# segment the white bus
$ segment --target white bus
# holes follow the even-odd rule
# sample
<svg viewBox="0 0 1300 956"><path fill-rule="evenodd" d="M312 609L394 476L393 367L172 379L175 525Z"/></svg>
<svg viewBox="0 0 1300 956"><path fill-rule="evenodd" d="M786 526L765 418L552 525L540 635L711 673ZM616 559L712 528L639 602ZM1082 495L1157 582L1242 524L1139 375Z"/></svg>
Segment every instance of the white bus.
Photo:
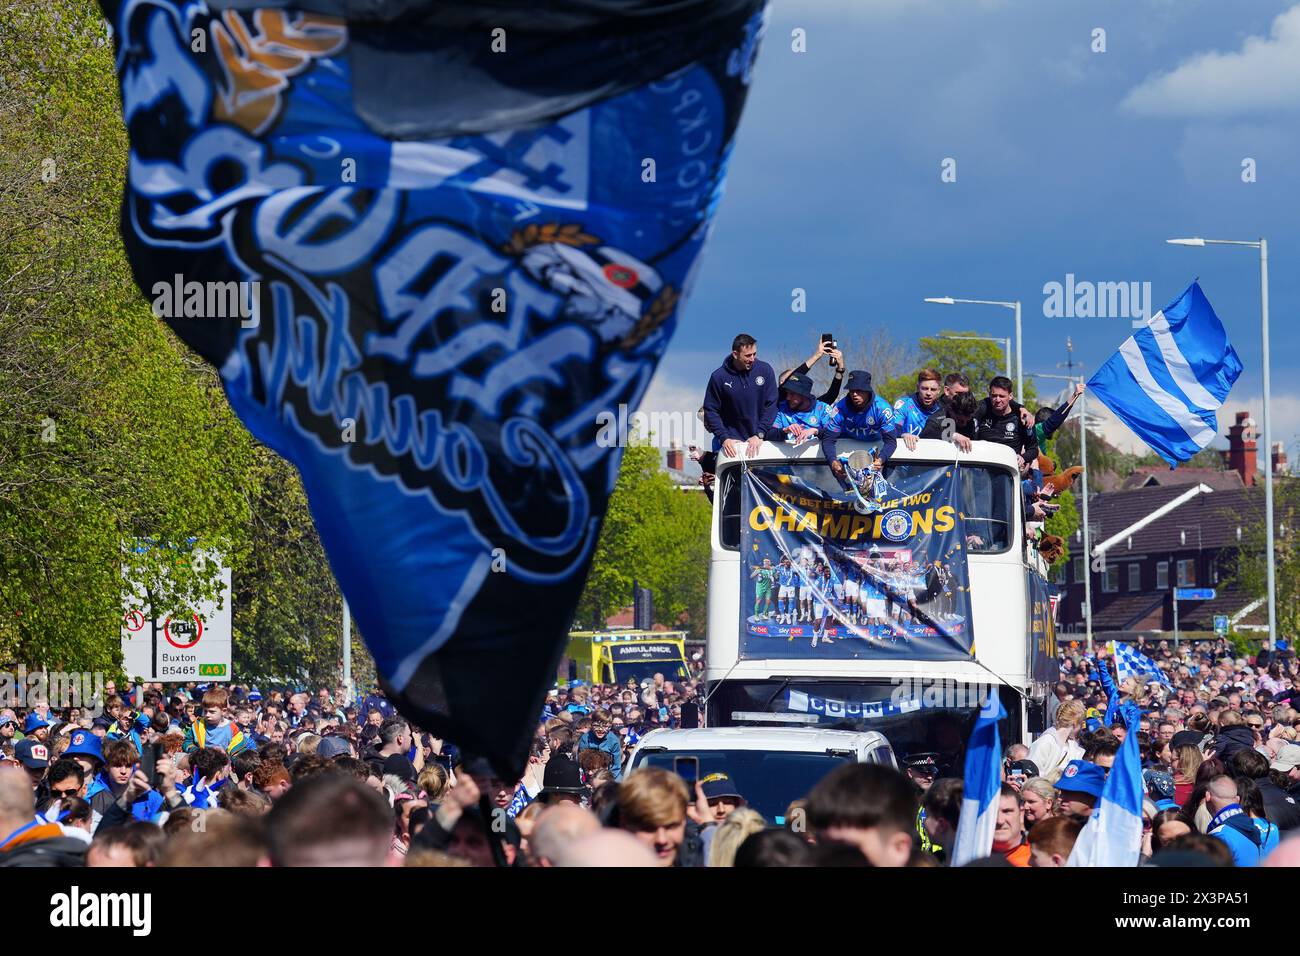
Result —
<svg viewBox="0 0 1300 956"><path fill-rule="evenodd" d="M920 440L911 452L901 442L884 471L887 480L898 480L924 469L957 464L965 524L973 651L970 659L943 661L906 659L906 652L844 659L821 655L804 640L791 641L788 652L797 658L759 659L741 654L741 474L744 467L772 469L837 496L845 496L815 441L801 447L765 442L754 459L730 458L719 452L713 516L705 680L707 685L706 721L710 727L797 725L884 733L901 758L921 752L937 753L941 767L960 775L960 761L981 700L990 689L999 695L1009 716L1001 728L1003 744L1027 740L1042 727L1043 701L1055 677L1055 641L1045 579L1046 566L1034 548L1025 548L1025 527L1016 457L1005 445L975 441L969 454L947 441ZM840 440L840 452L877 447L860 442Z"/></svg>

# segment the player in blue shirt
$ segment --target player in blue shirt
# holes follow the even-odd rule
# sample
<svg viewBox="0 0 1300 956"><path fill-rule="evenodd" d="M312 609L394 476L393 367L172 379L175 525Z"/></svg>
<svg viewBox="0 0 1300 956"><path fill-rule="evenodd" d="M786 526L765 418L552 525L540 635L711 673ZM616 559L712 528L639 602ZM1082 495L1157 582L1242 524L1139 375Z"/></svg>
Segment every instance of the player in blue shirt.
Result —
<svg viewBox="0 0 1300 956"><path fill-rule="evenodd" d="M833 440L838 434L834 413L831 407L813 397L811 380L808 376L796 373L789 376L780 387L781 400L778 404L776 417L772 426L764 437L770 441L790 441L797 445L816 438Z"/></svg>
<svg viewBox="0 0 1300 956"><path fill-rule="evenodd" d="M793 624L796 611L795 602L795 592L796 572L788 555L782 558L776 572L777 588L777 603L778 623Z"/></svg>
<svg viewBox="0 0 1300 956"><path fill-rule="evenodd" d="M866 441L882 441L881 460L887 462L896 448L896 440L901 433L894 411L886 401L874 392L870 372L857 370L849 373L846 394L834 407L835 425L840 437ZM843 465L836 459L831 466L837 477L842 478Z"/></svg>
<svg viewBox="0 0 1300 956"><path fill-rule="evenodd" d="M895 416L905 444L912 449L931 416L942 412L943 404L939 400L942 390L940 374L932 369L922 369L918 374L917 391L896 401L894 405Z"/></svg>

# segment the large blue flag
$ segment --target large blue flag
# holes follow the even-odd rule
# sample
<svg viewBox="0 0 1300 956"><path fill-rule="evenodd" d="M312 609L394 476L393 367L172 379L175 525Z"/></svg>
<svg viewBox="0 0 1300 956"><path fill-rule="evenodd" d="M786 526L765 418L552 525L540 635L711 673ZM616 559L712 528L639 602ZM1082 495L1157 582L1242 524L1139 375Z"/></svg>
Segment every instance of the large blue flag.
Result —
<svg viewBox="0 0 1300 956"><path fill-rule="evenodd" d="M619 443L599 440L602 416L637 406L668 343L708 234L765 21L762 0L100 0L114 35L129 153L121 229L136 281L179 337L219 369L230 404L254 436L297 466L323 544L388 691L402 711L423 727L491 759L504 778L515 779L524 765L546 686L552 681L620 464Z"/></svg>
<svg viewBox="0 0 1300 956"><path fill-rule="evenodd" d="M951 866L962 866L973 860L990 856L999 808L1001 788L1001 750L998 723L1007 716L995 689L990 689L988 698L977 719L966 751L963 799L951 862Z"/></svg>
<svg viewBox="0 0 1300 956"><path fill-rule="evenodd" d="M1137 705L1125 704L1119 710L1128 731L1104 784L1100 800L1076 841L1067 863L1069 867L1095 866L1134 867L1140 860L1143 830L1142 805L1144 793L1138 735L1140 716Z"/></svg>
<svg viewBox="0 0 1300 956"><path fill-rule="evenodd" d="M1136 434L1172 466L1184 462L1209 445L1218 430L1215 412L1223 403L1243 366L1227 337L1225 329L1196 281L1192 283L1172 302L1150 319L1147 326L1133 334L1088 382L1089 391L1114 412Z"/></svg>

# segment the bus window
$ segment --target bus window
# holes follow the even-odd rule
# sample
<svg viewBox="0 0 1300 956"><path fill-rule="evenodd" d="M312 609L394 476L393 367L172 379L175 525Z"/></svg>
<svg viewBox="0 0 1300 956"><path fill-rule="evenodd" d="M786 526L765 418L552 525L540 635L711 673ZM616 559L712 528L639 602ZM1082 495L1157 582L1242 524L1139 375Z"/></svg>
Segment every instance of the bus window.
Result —
<svg viewBox="0 0 1300 956"><path fill-rule="evenodd" d="M1015 504L1013 494L1015 487L1011 473L1001 468L979 465L962 465L960 475L968 550L978 555L1008 551L1014 536ZM719 534L721 546L727 550L739 550L741 530L741 467L733 466L723 470L718 498L721 509ZM827 495L845 494L823 461L801 461L760 465L766 470L789 475ZM906 463L886 465L885 478L898 482L933 469L938 463Z"/></svg>

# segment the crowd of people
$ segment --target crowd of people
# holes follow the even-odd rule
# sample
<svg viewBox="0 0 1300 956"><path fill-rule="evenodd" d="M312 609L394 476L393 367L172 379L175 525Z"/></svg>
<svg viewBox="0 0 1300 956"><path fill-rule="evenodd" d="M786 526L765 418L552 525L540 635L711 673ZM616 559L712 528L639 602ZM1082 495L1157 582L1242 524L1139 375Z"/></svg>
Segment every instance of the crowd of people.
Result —
<svg viewBox="0 0 1300 956"><path fill-rule="evenodd" d="M900 768L846 762L792 802L779 825L760 816L726 772L712 772L690 783L668 769L645 767L628 772L627 759L639 736L659 726L697 726L701 718L694 680L675 684L659 675L635 688L574 683L549 693L526 769L518 780L504 780L491 766L415 728L376 690L351 703L341 691L298 692L219 686L107 686L101 709L33 707L0 711L0 866L288 865L529 866L934 866L949 863L964 804L960 762L942 768L930 753L908 755ZM1007 746L992 850L978 865L1062 866L1092 813L1129 728L1115 718L1122 706L1134 706L1145 793L1141 859L1156 865L1279 865L1300 862L1300 840L1286 840L1300 823L1300 664L1287 652L1237 657L1221 642L1143 647L1165 678L1142 686L1132 678L1117 685L1108 655L1063 650L1060 680L1044 705L1047 729L1029 743Z"/></svg>

